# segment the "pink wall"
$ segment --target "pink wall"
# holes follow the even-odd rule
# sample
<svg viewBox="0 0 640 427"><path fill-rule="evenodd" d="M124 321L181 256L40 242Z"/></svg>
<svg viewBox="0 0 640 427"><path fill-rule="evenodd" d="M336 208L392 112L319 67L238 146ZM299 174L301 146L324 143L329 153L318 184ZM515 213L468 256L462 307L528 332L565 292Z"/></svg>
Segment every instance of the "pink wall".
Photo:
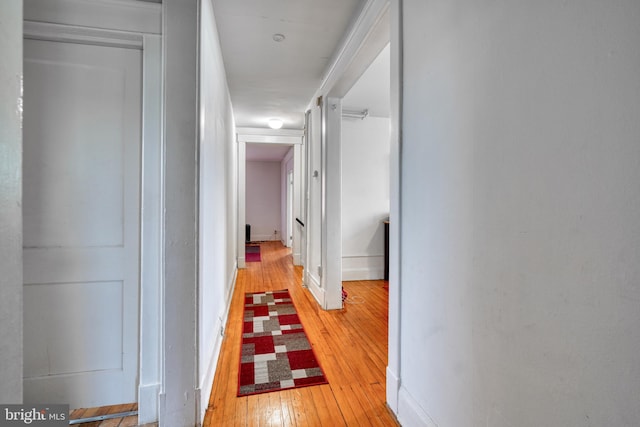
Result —
<svg viewBox="0 0 640 427"><path fill-rule="evenodd" d="M251 240L280 240L282 232L281 217L281 163L265 161L247 161L246 166L246 223L251 225Z"/></svg>

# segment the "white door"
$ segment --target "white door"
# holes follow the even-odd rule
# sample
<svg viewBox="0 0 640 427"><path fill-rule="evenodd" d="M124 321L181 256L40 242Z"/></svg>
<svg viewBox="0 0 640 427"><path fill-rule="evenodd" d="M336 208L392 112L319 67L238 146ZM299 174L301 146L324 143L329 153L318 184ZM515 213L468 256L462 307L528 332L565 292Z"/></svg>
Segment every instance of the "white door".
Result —
<svg viewBox="0 0 640 427"><path fill-rule="evenodd" d="M53 403L69 403L72 408L97 406L136 401L138 365L138 328L141 114L141 50L47 41L24 40L24 179L23 183L24 273L24 402Z"/></svg>
<svg viewBox="0 0 640 427"><path fill-rule="evenodd" d="M287 195L287 204L286 227L286 237L285 241L287 247L291 248L293 241L293 220L294 222L293 213L293 170L290 170L287 174Z"/></svg>

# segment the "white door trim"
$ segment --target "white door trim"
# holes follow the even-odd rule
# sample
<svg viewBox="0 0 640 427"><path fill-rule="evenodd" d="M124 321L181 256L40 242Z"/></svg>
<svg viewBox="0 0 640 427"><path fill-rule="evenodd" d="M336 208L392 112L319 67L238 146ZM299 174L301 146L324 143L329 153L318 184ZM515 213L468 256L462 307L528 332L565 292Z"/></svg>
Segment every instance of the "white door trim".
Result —
<svg viewBox="0 0 640 427"><path fill-rule="evenodd" d="M390 136L391 140L390 157L390 212L389 235L389 283L388 360L386 383L386 393L388 405L395 414L399 415L399 393L401 382L400 360L401 336L400 296L402 291L402 287L400 267L401 251L400 241L401 231L400 215L401 209L402 131L402 66L403 62L402 19L402 0L391 0L390 35L391 73L390 104Z"/></svg>
<svg viewBox="0 0 640 427"><path fill-rule="evenodd" d="M24 37L28 39L61 42L68 42L113 47L137 49L143 50L144 36L140 33L135 33L68 25L64 25L56 23L30 21L24 20Z"/></svg>
<svg viewBox="0 0 640 427"><path fill-rule="evenodd" d="M18 1L8 2L3 0L0 4L0 14L3 20L3 33L0 39L0 53L3 62L0 68L0 122L2 126L0 133L0 144L3 153L0 162L0 195L0 215L2 222L0 229L0 270L3 274L0 278L0 322L2 326L2 339L0 343L0 352L2 359L0 366L0 401L7 404L20 404L23 400L23 260L22 241L23 237L22 214L22 92L23 58L22 2Z"/></svg>
<svg viewBox="0 0 640 427"><path fill-rule="evenodd" d="M237 255L238 268L246 268L245 252L246 212L246 143L253 143L289 145L294 146L294 171L300 169L299 160L299 156L295 156L303 142L304 130L283 129L279 130L274 130L263 128L254 128L240 127L236 129L236 138L238 154L237 158L238 190ZM294 247L297 247L296 242L296 237L300 238L298 233L294 233ZM298 196L294 194L294 203L298 200ZM294 183L294 188L300 188L300 186ZM294 173L294 180L297 175Z"/></svg>
<svg viewBox="0 0 640 427"><path fill-rule="evenodd" d="M120 31L153 34L161 34L162 26L162 5L158 3L153 3L134 0L101 0L97 1L75 0L24 0L24 19L41 22L54 22L59 24L92 28L101 28Z"/></svg>
<svg viewBox="0 0 640 427"><path fill-rule="evenodd" d="M162 40L160 35L145 34L143 42L143 134L142 147L141 254L140 331L139 385L138 396L138 424L152 423L158 420L158 402L161 386L161 319L161 309L163 302L163 276L162 272L163 254L163 235L161 225L164 221L163 211L162 172L163 159L162 114L163 105L162 86Z"/></svg>
<svg viewBox="0 0 640 427"><path fill-rule="evenodd" d="M401 278L399 269L400 261L400 217L401 123L402 35L402 0L368 0L323 80L322 84L311 100L308 108L312 109L318 97L338 99L342 98L383 47L391 40L391 105L390 206L389 289L389 319L387 385L387 401L391 409L398 414L398 395L401 383L400 362L400 306ZM322 246L323 256L329 263L323 267L325 270L339 268L340 264L329 261L335 256L341 257L341 245L331 245L331 240L340 229L341 214L335 210L335 202L329 202L326 212L323 212L322 234L329 237L327 242L332 247ZM322 172L330 175L323 197L340 197L341 167L339 153L325 152L326 160L330 162ZM322 275L328 278L326 293L335 293L340 291L339 275L331 271L324 271ZM339 133L335 132L335 126L330 123L323 123L323 128L328 130L322 137L324 144L327 138L335 138ZM326 299L330 301L336 297L327 295ZM330 147L336 145L336 140L331 140ZM328 100L329 107L337 102ZM331 114L323 116L331 121ZM319 243L310 241L307 246ZM329 250L333 251L330 256L325 253ZM341 120L338 116L334 120Z"/></svg>
<svg viewBox="0 0 640 427"><path fill-rule="evenodd" d="M339 109L340 100L348 91L379 53L389 42L390 0L368 0L364 6L360 15L354 23L317 92L313 96L308 108L313 108L317 98L322 97L324 103L321 127L322 155L322 180L323 184L322 195L322 243L307 241L307 248L321 246L322 258L322 288L326 294L324 298L325 302L320 304L326 309L337 309L342 307L341 298L341 243L332 241L341 238L341 214L340 210L341 188L341 174L340 135L341 114L332 114L331 108L334 104Z"/></svg>

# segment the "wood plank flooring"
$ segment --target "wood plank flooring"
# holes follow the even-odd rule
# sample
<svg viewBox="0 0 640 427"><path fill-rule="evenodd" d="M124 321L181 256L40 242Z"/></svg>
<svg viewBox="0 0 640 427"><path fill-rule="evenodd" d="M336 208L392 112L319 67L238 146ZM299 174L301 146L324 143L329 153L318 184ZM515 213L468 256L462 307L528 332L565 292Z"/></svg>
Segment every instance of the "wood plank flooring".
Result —
<svg viewBox="0 0 640 427"><path fill-rule="evenodd" d="M138 407L137 403L130 403L128 404L115 405L89 408L81 408L71 411L70 419L74 420L110 414L117 414L127 412L136 411ZM130 416L78 424L81 427L131 427L138 426L138 419L137 415ZM142 427L157 427L159 423L152 423L141 426Z"/></svg>
<svg viewBox="0 0 640 427"><path fill-rule="evenodd" d="M301 268L293 266L290 251L278 242L261 243L262 262L247 263L247 268L239 271L209 404L204 421L204 427L233 426L392 426L398 425L385 403L385 374L387 355L388 292L383 287L384 281L345 282L344 286L350 295L344 310L336 311L322 311L309 291L301 286ZM288 288L306 332L330 384L236 398L244 293Z"/></svg>

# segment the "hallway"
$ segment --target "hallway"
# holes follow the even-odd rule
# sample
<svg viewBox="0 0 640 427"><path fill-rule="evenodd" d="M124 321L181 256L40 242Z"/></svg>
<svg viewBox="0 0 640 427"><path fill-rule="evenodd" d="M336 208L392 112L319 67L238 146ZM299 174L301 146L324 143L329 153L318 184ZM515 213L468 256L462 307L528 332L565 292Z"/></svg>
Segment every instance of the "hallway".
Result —
<svg viewBox="0 0 640 427"><path fill-rule="evenodd" d="M387 346L388 292L381 281L344 282L349 295L344 311L321 311L310 293L301 286L301 268L293 266L290 251L278 242L261 243L262 262L249 262L246 269L239 270L211 396L203 426L235 425L252 426L340 426L393 426L398 425L385 404L385 370L387 362ZM236 397L243 297L246 292L285 289L289 289L297 310L329 383L325 385L306 387L245 397Z"/></svg>

